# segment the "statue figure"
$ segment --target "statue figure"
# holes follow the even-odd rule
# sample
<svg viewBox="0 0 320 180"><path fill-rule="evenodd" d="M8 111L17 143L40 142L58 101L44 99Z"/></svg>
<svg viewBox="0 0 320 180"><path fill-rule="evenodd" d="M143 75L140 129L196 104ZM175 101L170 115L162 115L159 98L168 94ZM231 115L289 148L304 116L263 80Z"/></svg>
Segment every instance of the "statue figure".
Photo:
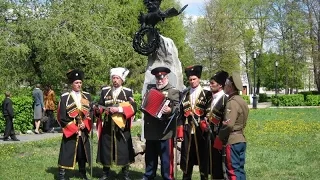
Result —
<svg viewBox="0 0 320 180"><path fill-rule="evenodd" d="M184 10L188 5L185 5L179 12L177 9L173 8L168 9L165 11L161 11L160 9L160 5L162 0L143 0L143 2L146 7L149 13L143 14L141 11L138 20L141 26L140 29L135 35L133 42L133 49L140 54L145 55L147 56L155 51L159 48L160 42L160 36L158 31L155 27L155 26L158 22L163 21L167 18L177 16L183 12ZM147 36L147 42L144 41L144 36Z"/></svg>
<svg viewBox="0 0 320 180"><path fill-rule="evenodd" d="M174 8L170 8L165 11L160 10L161 0L143 0L143 2L146 7L148 11L146 14L140 13L138 20L141 26L139 31L135 35L133 42L133 47L135 51L142 55L148 56L148 61L145 73L144 86L143 84L142 95L144 95L148 88L153 86L156 82L155 77L151 74L151 70L157 67L163 66L168 68L172 71L169 75L169 82L179 90L182 91L185 87L183 83L183 76L181 63L178 57L178 51L172 39L163 36L159 34L159 31L155 27L157 23L171 17L177 16L183 12L188 5L186 5L179 11ZM144 123L142 123L142 134L141 139L144 140Z"/></svg>

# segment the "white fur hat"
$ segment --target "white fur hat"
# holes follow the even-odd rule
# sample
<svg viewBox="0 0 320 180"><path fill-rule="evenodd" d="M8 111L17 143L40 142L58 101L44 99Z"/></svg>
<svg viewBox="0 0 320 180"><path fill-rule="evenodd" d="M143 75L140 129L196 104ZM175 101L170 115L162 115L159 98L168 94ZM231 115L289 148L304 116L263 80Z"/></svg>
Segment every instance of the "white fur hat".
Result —
<svg viewBox="0 0 320 180"><path fill-rule="evenodd" d="M125 68L119 67L115 68L112 68L110 71L110 77L112 80L112 76L116 75L120 77L123 81L124 82L126 77L129 73L129 70Z"/></svg>

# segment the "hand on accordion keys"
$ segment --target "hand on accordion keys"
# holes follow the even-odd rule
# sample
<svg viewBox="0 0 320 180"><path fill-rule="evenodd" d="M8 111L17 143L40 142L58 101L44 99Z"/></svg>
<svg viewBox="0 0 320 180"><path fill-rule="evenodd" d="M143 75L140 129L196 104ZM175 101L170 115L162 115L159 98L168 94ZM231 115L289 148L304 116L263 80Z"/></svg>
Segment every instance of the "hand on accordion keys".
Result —
<svg viewBox="0 0 320 180"><path fill-rule="evenodd" d="M168 105L165 105L161 110L162 113L165 114L170 114L172 110Z"/></svg>

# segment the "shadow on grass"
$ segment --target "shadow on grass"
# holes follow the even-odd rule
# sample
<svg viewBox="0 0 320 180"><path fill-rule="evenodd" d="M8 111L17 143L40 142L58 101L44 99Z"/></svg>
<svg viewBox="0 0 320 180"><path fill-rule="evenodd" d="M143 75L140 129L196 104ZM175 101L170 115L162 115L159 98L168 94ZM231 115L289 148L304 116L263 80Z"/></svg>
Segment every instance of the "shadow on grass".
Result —
<svg viewBox="0 0 320 180"><path fill-rule="evenodd" d="M77 167L73 170L66 170L66 174L65 177L70 178L80 178L80 174L78 171ZM123 175L121 171L121 169L118 173L111 168L110 173L110 179L118 180L123 179ZM143 175L143 173L138 171L133 170L129 170L129 175L131 179L142 179ZM92 177L95 178L99 179L103 175L102 168L97 167L93 167L93 170ZM52 174L54 177L54 179L58 179L58 167L48 167L46 170L46 172ZM91 178L90 174L91 172L90 167L88 167L86 168L87 172L87 176Z"/></svg>

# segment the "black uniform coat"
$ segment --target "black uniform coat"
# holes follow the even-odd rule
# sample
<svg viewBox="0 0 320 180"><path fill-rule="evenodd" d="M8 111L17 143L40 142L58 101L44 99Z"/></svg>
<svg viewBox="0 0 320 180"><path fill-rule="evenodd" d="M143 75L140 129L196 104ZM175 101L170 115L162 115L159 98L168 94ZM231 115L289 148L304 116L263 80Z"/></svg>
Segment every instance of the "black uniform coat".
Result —
<svg viewBox="0 0 320 180"><path fill-rule="evenodd" d="M91 125L92 127L91 121L92 113L90 113L90 109L89 104L91 101L91 97L89 93L82 91L81 94L81 109L78 108L72 96L69 92L62 94L61 97L58 108L58 121L61 127L62 127L63 135L61 143L59 158L58 162L58 166L67 169L74 169L77 158L81 157L82 159L86 159L87 163L91 164L91 158L89 137L89 133L91 130ZM78 128L78 123L76 119L77 115L80 115L84 124L85 124L85 129L81 130L81 136L78 136L77 132L81 129ZM85 154L77 154L77 150L78 146L79 138L81 138L84 146Z"/></svg>
<svg viewBox="0 0 320 180"><path fill-rule="evenodd" d="M213 147L215 138L219 133L222 123L224 117L224 113L228 98L224 93L217 101L214 105L210 104L209 109L208 120L211 128L213 132L213 136L211 136L211 145L209 149L211 150L211 161L209 164L209 174L212 174L214 180L215 179L222 179L224 178L223 174L222 163L222 157L221 150L219 150Z"/></svg>
<svg viewBox="0 0 320 180"><path fill-rule="evenodd" d="M172 114L174 110L178 107L179 101L180 92L176 89L170 84L168 84L162 89L158 91L161 91L170 101L169 106L172 110L171 114L163 114L160 120L154 117L147 113L144 113L144 136L146 140L166 140L175 137L176 127L176 123L174 119L173 119L164 135L163 132L168 124L169 122L169 118Z"/></svg>
<svg viewBox="0 0 320 180"><path fill-rule="evenodd" d="M97 162L102 164L104 166L110 166L113 164L122 166L127 165L134 162L134 151L132 143L131 132L131 119L134 115L136 111L136 104L133 99L133 94L131 89L123 87L122 88L118 96L113 100L113 92L112 87L103 87L100 96L99 104L103 106L109 107L116 106L123 102L129 102L131 106L123 107L123 114L126 120L126 123L124 129L120 129L113 121L110 114L101 113L101 115L97 122L99 139L98 146L97 158Z"/></svg>
<svg viewBox="0 0 320 180"><path fill-rule="evenodd" d="M2 105L2 110L3 116L9 116L11 120L12 119L14 118L14 116L13 105L12 100L8 97L6 97L3 102Z"/></svg>
<svg viewBox="0 0 320 180"><path fill-rule="evenodd" d="M196 159L195 164L199 165L201 173L207 169L209 156L208 145L208 134L201 131L200 127L196 127L190 113L193 113L195 118L200 126L200 121L203 121L207 114L209 109L207 108L211 102L212 96L212 92L208 91L201 88L201 91L196 101L194 108L191 107L190 90L185 94L183 102L183 111L184 115L179 116L181 117L178 122L178 126L177 133L182 134L184 139L181 146L181 155L180 166L184 173L188 173L187 170L190 157L191 158ZM191 134L193 128L194 130L194 137L196 148L196 155L190 153L190 148L192 143L191 140Z"/></svg>

